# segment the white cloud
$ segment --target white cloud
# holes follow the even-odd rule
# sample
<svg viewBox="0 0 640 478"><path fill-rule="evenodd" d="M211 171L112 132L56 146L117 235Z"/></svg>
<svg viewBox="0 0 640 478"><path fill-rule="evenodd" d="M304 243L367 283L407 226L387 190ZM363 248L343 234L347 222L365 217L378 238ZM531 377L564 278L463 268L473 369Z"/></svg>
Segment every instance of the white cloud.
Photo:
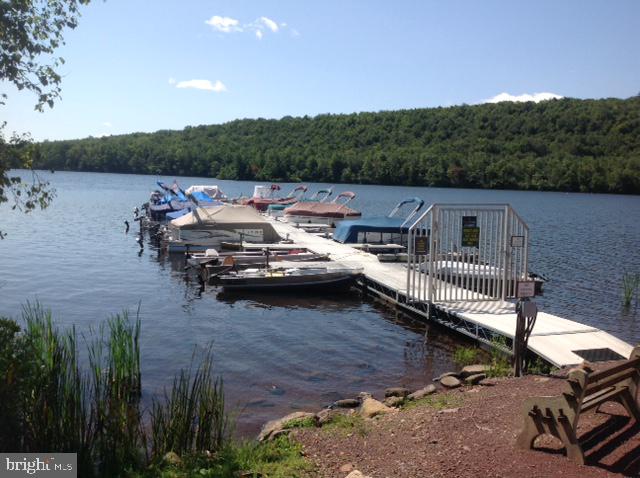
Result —
<svg viewBox="0 0 640 478"><path fill-rule="evenodd" d="M169 78L168 82L170 85L174 85L176 84L176 80L175 79L171 77L172 78Z"/></svg>
<svg viewBox="0 0 640 478"><path fill-rule="evenodd" d="M183 89L186 88L198 89L202 90L211 91L218 93L222 92L227 91L226 87L220 80L216 80L214 84L210 80L194 79L193 80L181 81L176 83L174 87Z"/></svg>
<svg viewBox="0 0 640 478"><path fill-rule="evenodd" d="M222 17L217 15L213 15L210 19L205 21L205 23L213 27L214 29L224 33L237 32L243 31L242 27L239 24L239 20L228 17Z"/></svg>
<svg viewBox="0 0 640 478"><path fill-rule="evenodd" d="M555 93L545 92L529 94L513 95L508 93L504 92L486 100L482 101L482 103L495 103L507 101L516 102L527 102L531 101L536 103L542 101L554 99L560 99L564 97Z"/></svg>
<svg viewBox="0 0 640 478"><path fill-rule="evenodd" d="M211 26L217 31L225 33L239 32L254 33L257 39L261 40L267 32L278 33L280 30L288 27L287 23L283 22L278 22L266 16L261 16L252 22L241 24L239 20L229 17L215 15L204 22ZM291 36L297 36L300 34L294 29Z"/></svg>
<svg viewBox="0 0 640 478"><path fill-rule="evenodd" d="M102 125L108 128L112 128L112 124L110 122L106 121L102 123Z"/></svg>
<svg viewBox="0 0 640 478"><path fill-rule="evenodd" d="M274 21L273 20L263 16L259 18L259 21L273 32L278 32L279 28L278 24Z"/></svg>

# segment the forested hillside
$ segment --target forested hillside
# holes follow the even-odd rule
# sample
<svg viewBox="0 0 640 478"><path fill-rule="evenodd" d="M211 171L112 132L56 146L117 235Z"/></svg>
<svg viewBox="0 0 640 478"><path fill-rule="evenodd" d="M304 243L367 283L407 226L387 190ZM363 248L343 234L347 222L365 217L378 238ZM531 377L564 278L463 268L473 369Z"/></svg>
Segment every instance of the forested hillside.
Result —
<svg viewBox="0 0 640 478"><path fill-rule="evenodd" d="M204 176L242 180L346 182L385 184L625 193L640 194L640 100L639 96L628 99L582 100L566 99L532 103L505 103L439 108L294 118L286 117L279 120L239 120L219 125L188 127L183 130L40 143L36 167L65 170Z"/></svg>

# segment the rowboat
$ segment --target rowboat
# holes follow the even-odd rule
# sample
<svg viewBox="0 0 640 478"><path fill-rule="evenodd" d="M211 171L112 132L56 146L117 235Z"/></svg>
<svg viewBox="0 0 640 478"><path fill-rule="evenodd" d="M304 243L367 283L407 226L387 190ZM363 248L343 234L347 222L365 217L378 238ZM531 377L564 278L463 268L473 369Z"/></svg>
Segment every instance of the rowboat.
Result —
<svg viewBox="0 0 640 478"><path fill-rule="evenodd" d="M258 290L271 292L296 290L301 291L308 291L323 290L329 288L342 288L350 286L362 272L362 268L351 268L314 265L304 266L297 264L288 264L266 269L249 269L242 271L231 271L217 276L213 282L227 290Z"/></svg>

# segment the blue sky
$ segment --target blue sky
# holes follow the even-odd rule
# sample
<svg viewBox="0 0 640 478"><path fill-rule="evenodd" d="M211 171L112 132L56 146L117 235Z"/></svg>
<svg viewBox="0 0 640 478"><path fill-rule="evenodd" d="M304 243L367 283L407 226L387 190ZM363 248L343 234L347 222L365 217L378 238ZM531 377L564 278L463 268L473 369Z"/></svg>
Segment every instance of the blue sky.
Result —
<svg viewBox="0 0 640 478"><path fill-rule="evenodd" d="M503 93L516 96L543 93L579 98L628 97L640 93L640 0L521 1L418 1L295 1L96 0L84 9L78 28L66 34L67 44L59 50L67 62L63 67L62 99L46 113L34 113L35 96L1 83L0 89L9 94L8 104L0 109L8 131L31 132L34 139L64 139L166 129L180 129L188 125L221 123L240 118L265 118L441 106L480 103Z"/></svg>

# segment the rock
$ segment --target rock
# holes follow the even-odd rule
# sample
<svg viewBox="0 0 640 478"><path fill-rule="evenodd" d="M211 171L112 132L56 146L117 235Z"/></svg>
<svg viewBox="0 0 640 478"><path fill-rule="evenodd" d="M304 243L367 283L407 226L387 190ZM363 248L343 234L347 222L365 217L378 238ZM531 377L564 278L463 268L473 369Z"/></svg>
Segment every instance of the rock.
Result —
<svg viewBox="0 0 640 478"><path fill-rule="evenodd" d="M441 378L440 382L444 387L451 388L456 388L461 386L461 381L457 378L455 376L449 375L451 376L446 376L442 378Z"/></svg>
<svg viewBox="0 0 640 478"><path fill-rule="evenodd" d="M432 380L435 381L442 381L443 378L450 377L456 377L456 378L460 375L456 372L446 372L437 377Z"/></svg>
<svg viewBox="0 0 640 478"><path fill-rule="evenodd" d="M405 397L411 393L412 392L408 389L403 387L390 387L392 388L387 388L385 391L385 397Z"/></svg>
<svg viewBox="0 0 640 478"><path fill-rule="evenodd" d="M333 403L332 406L336 408L356 408L361 405L360 404L360 400L356 399L341 399L343 400L338 400Z"/></svg>
<svg viewBox="0 0 640 478"><path fill-rule="evenodd" d="M345 478L370 478L370 477L365 475L361 472L357 470L353 470L352 472L348 474Z"/></svg>
<svg viewBox="0 0 640 478"><path fill-rule="evenodd" d="M352 471L353 471L354 466L350 463L346 463L339 468L339 471L344 473L348 473Z"/></svg>
<svg viewBox="0 0 640 478"><path fill-rule="evenodd" d="M294 412L282 418L267 422L262 429L258 437L258 441L262 441L275 438L275 437L284 433L288 433L286 426L291 422L299 420L303 420L311 418L315 421L317 416L313 413L307 412Z"/></svg>
<svg viewBox="0 0 640 478"><path fill-rule="evenodd" d="M383 404L389 407L397 407L401 406L404 402L406 398L399 396L391 396L386 398L383 402Z"/></svg>
<svg viewBox="0 0 640 478"><path fill-rule="evenodd" d="M441 414L445 414L456 413L459 411L459 407L455 407L457 408L452 408L440 410L436 413Z"/></svg>
<svg viewBox="0 0 640 478"><path fill-rule="evenodd" d="M179 465L183 462L182 461L179 455L172 451L168 451L163 457L163 462L169 465Z"/></svg>
<svg viewBox="0 0 640 478"><path fill-rule="evenodd" d="M370 393L366 392L361 392L358 394L358 398L362 401L363 401L367 398L372 398L372 396Z"/></svg>
<svg viewBox="0 0 640 478"><path fill-rule="evenodd" d="M460 378L465 378L472 375L484 373L486 374L491 366L483 364L473 364L475 365L470 365L463 367L460 373Z"/></svg>
<svg viewBox="0 0 640 478"><path fill-rule="evenodd" d="M425 387L410 394L407 397L408 400L418 400L436 392L436 386L432 384L430 384Z"/></svg>
<svg viewBox="0 0 640 478"><path fill-rule="evenodd" d="M486 378L486 374L484 373L477 373L479 374L475 374L467 376L464 380L466 385L473 385L477 384Z"/></svg>
<svg viewBox="0 0 640 478"><path fill-rule="evenodd" d="M365 418L371 418L378 415L388 413L393 411L393 409L385 405L379 401L372 398L367 398L363 400L360 410L360 414Z"/></svg>
<svg viewBox="0 0 640 478"><path fill-rule="evenodd" d="M354 412L354 409L349 409L339 408L337 409L324 409L320 411L316 414L318 426L322 426L332 421L336 416L343 415L347 415Z"/></svg>

